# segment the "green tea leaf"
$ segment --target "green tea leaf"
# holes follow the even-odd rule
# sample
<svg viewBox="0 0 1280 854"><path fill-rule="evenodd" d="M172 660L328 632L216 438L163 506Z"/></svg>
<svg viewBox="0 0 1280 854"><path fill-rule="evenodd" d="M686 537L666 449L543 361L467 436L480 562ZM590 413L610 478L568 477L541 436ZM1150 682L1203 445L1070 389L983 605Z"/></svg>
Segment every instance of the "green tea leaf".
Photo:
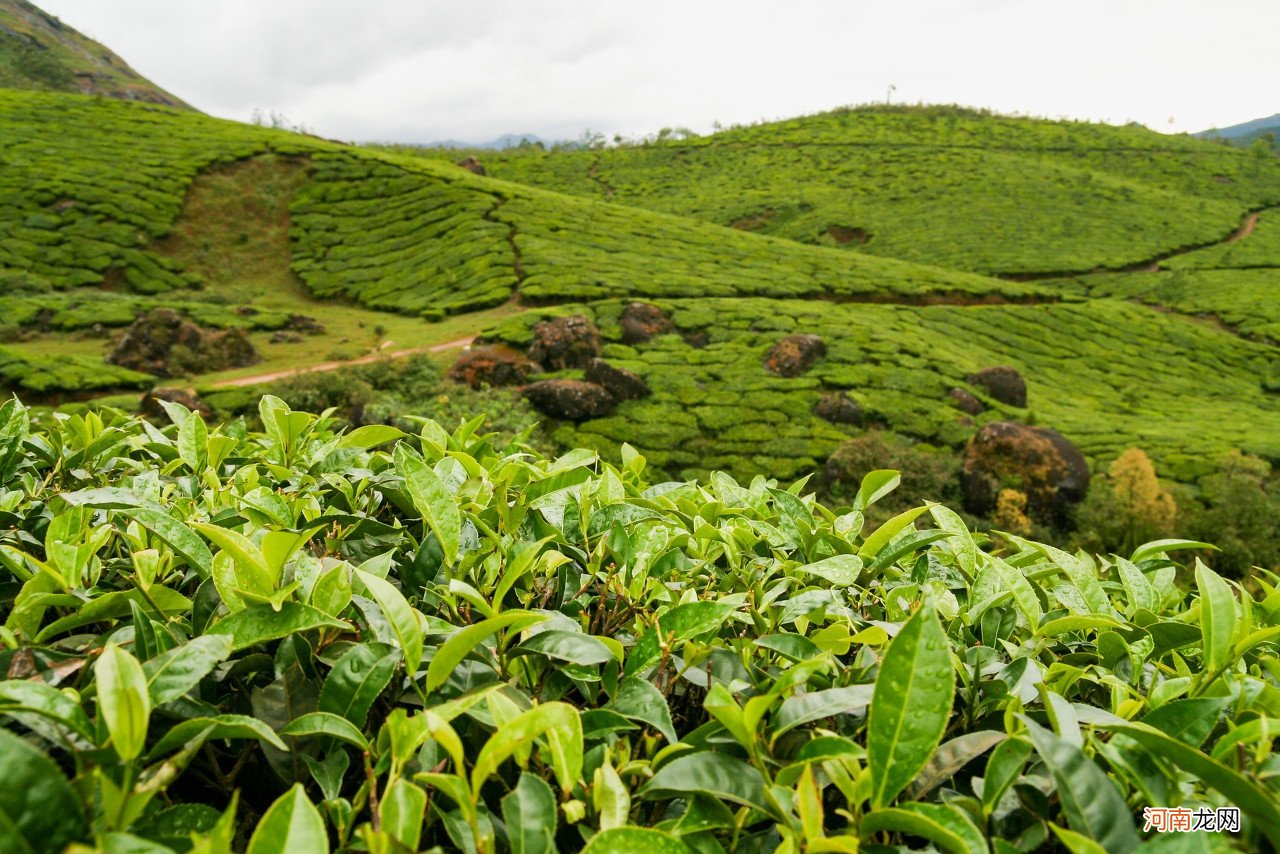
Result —
<svg viewBox="0 0 1280 854"><path fill-rule="evenodd" d="M1205 664L1209 671L1218 671L1227 666L1236 623L1236 603L1230 585L1202 563L1198 563L1195 572L1196 583L1200 596L1200 621Z"/></svg>
<svg viewBox="0 0 1280 854"><path fill-rule="evenodd" d="M892 801L925 767L941 739L951 712L955 678L947 639L931 605L926 602L902 626L885 653L876 681L868 719L867 736L868 763L872 781L872 805L878 808Z"/></svg>
<svg viewBox="0 0 1280 854"><path fill-rule="evenodd" d="M394 452L394 461L397 469L405 479L405 485L415 507L437 537L442 547L446 563L456 563L460 544L462 521L461 512L455 499L438 475L418 456L410 452L406 445L398 444Z"/></svg>
<svg viewBox="0 0 1280 854"><path fill-rule="evenodd" d="M660 830L635 827L608 829L594 835L583 850L582 854L695 854L695 850L675 836Z"/></svg>
<svg viewBox="0 0 1280 854"><path fill-rule="evenodd" d="M345 718L329 712L320 711L301 715L280 730L280 735L296 737L314 735L330 736L346 742L362 750L370 750L369 742L360 729Z"/></svg>
<svg viewBox="0 0 1280 854"><path fill-rule="evenodd" d="M219 663L225 660L232 652L232 638L226 635L217 634L198 637L182 645L169 650L143 663L143 669L147 678L149 694L153 704L158 705L174 700L188 693Z"/></svg>
<svg viewBox="0 0 1280 854"><path fill-rule="evenodd" d="M234 652L296 633L321 628L346 629L348 624L334 619L321 611L295 602L284 602L279 611L266 604L252 606L222 619L209 630L208 634L230 635Z"/></svg>
<svg viewBox="0 0 1280 854"><path fill-rule="evenodd" d="M526 772L521 774L517 785L501 800L501 808L507 831L512 854L554 854L558 850L554 840L557 823L557 805L554 792L548 784L535 774Z"/></svg>
<svg viewBox="0 0 1280 854"><path fill-rule="evenodd" d="M338 660L326 678L319 696L318 709L341 717L358 727L364 726L369 710L376 699L389 684L400 657L400 653L383 643L355 644Z"/></svg>
<svg viewBox="0 0 1280 854"><path fill-rule="evenodd" d="M926 839L954 854L985 854L988 850L985 839L979 830L962 810L948 805L910 802L895 808L876 809L863 817L858 829L864 839L874 834L888 831L904 833Z"/></svg>
<svg viewBox="0 0 1280 854"><path fill-rule="evenodd" d="M401 648L407 674L412 676L416 674L423 656L424 630L418 616L408 603L403 594L390 583L374 575L357 569L355 573L355 582L362 584L376 602L390 625Z"/></svg>
<svg viewBox="0 0 1280 854"><path fill-rule="evenodd" d="M113 644L106 644L95 667L99 714L105 722L113 749L122 760L131 761L141 754L145 743L151 710L151 703L146 676L140 663L132 655Z"/></svg>
<svg viewBox="0 0 1280 854"><path fill-rule="evenodd" d="M623 717L649 725L662 734L669 744L676 744L679 740L666 698L648 680L638 677L627 677L619 686L616 694L608 707Z"/></svg>
<svg viewBox="0 0 1280 854"><path fill-rule="evenodd" d="M1132 816L1121 794L1112 780L1076 746L1020 715L1027 728L1029 738L1054 779L1056 791L1070 828L1094 840L1111 854L1125 854L1135 849L1140 841L1133 824Z"/></svg>
<svg viewBox="0 0 1280 854"><path fill-rule="evenodd" d="M522 629L547 620L546 616L518 610L510 610L457 631L438 648L428 667L425 684L427 692L434 691L444 684L460 663L479 643L504 628Z"/></svg>
<svg viewBox="0 0 1280 854"><path fill-rule="evenodd" d="M35 746L7 730L0 729L0 777L4 782L0 789L0 852L33 852L37 854L58 854L73 842L87 840L88 829L80 802L60 768Z"/></svg>
<svg viewBox="0 0 1280 854"><path fill-rule="evenodd" d="M296 784L273 803L256 827L246 850L246 854L327 854L330 850L328 835L320 814L307 797L301 784Z"/></svg>
<svg viewBox="0 0 1280 854"><path fill-rule="evenodd" d="M702 793L767 812L764 796L765 781L758 770L742 761L722 754L702 751L688 755L682 755L662 766L641 790L642 796L649 798L656 797L685 796L697 793Z"/></svg>
<svg viewBox="0 0 1280 854"><path fill-rule="evenodd" d="M628 677L642 673L657 663L661 656L661 646L670 638L673 643L683 642L718 629L737 607L729 603L706 601L697 601L678 605L657 618L655 627L648 629L634 646L627 658L624 675Z"/></svg>

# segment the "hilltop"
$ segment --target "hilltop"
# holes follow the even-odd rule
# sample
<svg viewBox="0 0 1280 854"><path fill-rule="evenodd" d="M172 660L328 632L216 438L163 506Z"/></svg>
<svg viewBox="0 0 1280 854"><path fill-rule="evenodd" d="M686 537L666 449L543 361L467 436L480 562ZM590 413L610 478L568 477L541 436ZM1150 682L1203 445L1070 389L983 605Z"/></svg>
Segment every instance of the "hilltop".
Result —
<svg viewBox="0 0 1280 854"><path fill-rule="evenodd" d="M153 103L176 107L188 107L180 99L138 74L121 58L104 46L88 38L25 0L0 0L0 87L8 88L71 92Z"/></svg>
<svg viewBox="0 0 1280 854"><path fill-rule="evenodd" d="M1208 139L1223 139L1239 145L1248 144L1260 137L1270 134L1274 136L1280 135L1280 112L1269 117L1261 118L1222 128L1215 128L1200 132L1197 136Z"/></svg>
<svg viewBox="0 0 1280 854"><path fill-rule="evenodd" d="M798 242L1000 276L1029 277L1143 265L1163 255L1220 240L1232 233L1250 211L1280 203L1280 160L1250 158L1245 153L1186 136L1166 136L1144 128L1005 117L956 108L873 107L837 111L785 121L731 129L708 136L579 151L518 150L495 153L484 160L490 175L561 192L685 216Z"/></svg>

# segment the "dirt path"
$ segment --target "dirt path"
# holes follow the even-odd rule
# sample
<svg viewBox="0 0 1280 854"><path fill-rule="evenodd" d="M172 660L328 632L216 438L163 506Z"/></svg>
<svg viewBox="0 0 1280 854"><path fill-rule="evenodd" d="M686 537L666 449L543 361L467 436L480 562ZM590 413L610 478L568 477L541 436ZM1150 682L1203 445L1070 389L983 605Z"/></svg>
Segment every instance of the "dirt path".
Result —
<svg viewBox="0 0 1280 854"><path fill-rule="evenodd" d="M1256 228L1259 220L1260 212L1255 211L1249 214L1239 228L1223 241L1223 243L1231 243L1236 242L1252 234Z"/></svg>
<svg viewBox="0 0 1280 854"><path fill-rule="evenodd" d="M311 373L328 371L371 363L383 359L397 359L421 353L434 353L468 346L475 340L473 336L430 346L395 350L384 350L351 360L325 362L298 369L281 370L215 382L209 386L215 389L249 386L273 382L290 377Z"/></svg>

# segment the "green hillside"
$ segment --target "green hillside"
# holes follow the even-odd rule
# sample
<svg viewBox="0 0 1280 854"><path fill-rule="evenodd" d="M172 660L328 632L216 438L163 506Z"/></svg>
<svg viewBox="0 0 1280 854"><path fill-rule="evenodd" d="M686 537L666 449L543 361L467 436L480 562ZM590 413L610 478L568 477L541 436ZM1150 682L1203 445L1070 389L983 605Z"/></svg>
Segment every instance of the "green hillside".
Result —
<svg viewBox="0 0 1280 854"><path fill-rule="evenodd" d="M500 306L517 295L525 304L619 296L664 297L693 294L851 299L1031 299L1048 293L1042 288L752 235L694 221L532 189L479 177L449 164L343 147L323 140L147 105L41 93L0 91L0 117L7 134L0 198L0 302L16 326L41 313L54 334L91 326L123 326L147 303L178 308L213 325L275 330L290 312L325 315L337 302L427 319ZM396 327L407 336L427 335L423 326L380 320L375 313L347 315L343 310L333 319ZM10 347L35 359L51 356L48 339ZM82 354L94 345L79 338L67 345ZM267 233L278 234L275 244L259 247ZM257 313L231 312L230 307L247 305Z"/></svg>
<svg viewBox="0 0 1280 854"><path fill-rule="evenodd" d="M24 0L0 0L0 87L31 90L74 92L181 107L188 105L140 75L118 56L102 45L88 38Z"/></svg>
<svg viewBox="0 0 1280 854"><path fill-rule="evenodd" d="M1280 161L1186 137L1170 137L1140 128L1000 117L952 108L861 108L720 132L706 137L582 151L517 150L479 153L490 175L555 190L687 216L798 241L989 274L1028 275L1124 267L1185 248L1219 241L1237 228L1247 211L1280 202ZM420 156L441 157L441 153L420 149Z"/></svg>

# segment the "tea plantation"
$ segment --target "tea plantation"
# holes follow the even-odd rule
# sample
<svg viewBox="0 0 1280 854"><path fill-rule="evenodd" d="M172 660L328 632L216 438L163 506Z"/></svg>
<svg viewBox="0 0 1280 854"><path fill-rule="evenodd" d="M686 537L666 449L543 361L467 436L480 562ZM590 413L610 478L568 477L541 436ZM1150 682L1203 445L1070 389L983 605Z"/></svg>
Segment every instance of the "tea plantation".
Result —
<svg viewBox="0 0 1280 854"><path fill-rule="evenodd" d="M1280 202L1280 160L1185 137L1168 137L1136 126L1118 127L991 116L953 108L859 108L720 132L707 137L583 151L514 150L482 153L491 175L556 190L688 216L799 241L991 274L1027 275L1124 267L1180 249L1215 242L1231 234L1247 211ZM443 153L418 149L420 156L439 157Z"/></svg>
<svg viewBox="0 0 1280 854"><path fill-rule="evenodd" d="M205 423L199 414L170 404L171 424L147 424L113 410L37 421L15 401L0 406L0 593L0 845L5 851L306 854L346 851L580 852L776 852L885 850L1138 852L1171 850L1143 814L1153 806L1214 818L1214 826L1178 836L1179 851L1262 850L1280 844L1275 736L1280 598L1271 575L1237 586L1203 563L1178 562L1191 543L1164 539L1103 560L1010 536L992 542L940 504L918 506L867 531L866 514L898 484L891 470L868 474L852 506L829 510L781 483L712 473L704 482L654 482L635 449L610 459L579 449L552 460L477 432L478 421L450 433L428 420L417 437L383 425L336 433L332 423L264 397L261 432Z"/></svg>
<svg viewBox="0 0 1280 854"><path fill-rule="evenodd" d="M688 477L721 468L741 478L763 471L794 478L810 472L858 427L837 428L810 411L825 391L845 391L862 408L863 420L939 448L960 448L973 433L976 425L950 402L947 392L959 386L981 397L989 409L975 420L1029 420L1059 429L1096 461L1109 461L1128 445L1141 445L1169 477L1190 482L1207 472L1221 453L1236 447L1271 459L1280 456L1280 411L1264 383L1274 368L1276 350L1176 315L1160 314L1126 302L1108 300L1032 306L943 306L831 305L811 300L705 299L663 300L680 334L704 332L710 342L699 350L674 333L632 347L621 343L617 324L621 303L605 302L556 309L561 314L581 311L595 317L605 339L604 358L641 376L655 392L650 399L623 402L614 415L560 428L557 438L568 446L583 445L613 455L624 441L636 446L650 462ZM787 379L763 368L766 351L781 338L794 332L820 335L827 354L802 376ZM1028 385L1029 410L1023 411L998 403L965 378L984 367L1008 364L1020 370ZM539 311L509 319L487 335L524 347Z"/></svg>

